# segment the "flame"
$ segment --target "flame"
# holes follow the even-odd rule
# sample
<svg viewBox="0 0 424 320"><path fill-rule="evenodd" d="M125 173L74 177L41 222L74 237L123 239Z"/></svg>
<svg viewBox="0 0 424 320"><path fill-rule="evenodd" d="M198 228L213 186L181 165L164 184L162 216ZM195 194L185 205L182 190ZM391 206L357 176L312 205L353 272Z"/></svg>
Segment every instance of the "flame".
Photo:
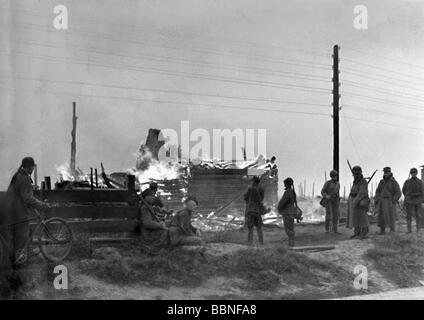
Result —
<svg viewBox="0 0 424 320"><path fill-rule="evenodd" d="M74 181L75 179L69 167L69 165L70 164L66 163L58 166L56 166L56 169L59 174L59 181Z"/></svg>
<svg viewBox="0 0 424 320"><path fill-rule="evenodd" d="M177 164L171 163L161 162L154 159L150 164L148 168L145 170L129 169L128 172L136 176L137 180L140 184L147 183L153 180L171 180L180 178L182 174L180 170L181 166Z"/></svg>
<svg viewBox="0 0 424 320"><path fill-rule="evenodd" d="M68 163L67 162L56 167L56 169L59 174L59 181L69 181L73 182L78 181L89 181L89 176L85 174L78 168L74 174L72 171Z"/></svg>
<svg viewBox="0 0 424 320"><path fill-rule="evenodd" d="M178 163L174 162L159 161L159 160L153 158L152 153L145 149L138 153L136 168L129 169L127 172L136 176L138 183L143 184L147 183L153 180L172 180L181 178L183 174L183 166Z"/></svg>

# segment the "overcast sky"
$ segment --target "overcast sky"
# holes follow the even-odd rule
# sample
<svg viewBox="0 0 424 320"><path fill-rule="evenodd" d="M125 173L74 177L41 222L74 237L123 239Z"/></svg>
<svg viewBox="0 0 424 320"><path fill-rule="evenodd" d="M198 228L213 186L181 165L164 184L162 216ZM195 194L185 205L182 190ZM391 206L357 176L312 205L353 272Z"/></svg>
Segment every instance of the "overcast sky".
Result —
<svg viewBox="0 0 424 320"><path fill-rule="evenodd" d="M78 166L85 170L104 163L108 172L122 171L135 165L135 153L150 128L173 128L179 132L181 120L190 120L190 128L221 129L267 129L267 156L276 155L281 177L292 176L297 184L306 178L309 192L314 181L316 194L332 166L331 67L333 45L340 45L341 94L340 149L341 184L348 186L352 180L345 160L363 166L367 175L378 169L377 182L384 166L392 166L396 178L403 184L410 169L424 164L423 130L424 96L421 89L424 83L424 3L420 1L305 1L197 0L53 1L0 1L0 187L4 190L24 155L33 155L39 165L39 176L56 175L55 167L70 160L72 101L76 101L78 110L77 153ZM53 29L54 7L60 4L68 7L70 28L66 31ZM354 6L364 4L368 10L368 30L356 30L353 25ZM276 111L251 110L247 108L268 109Z"/></svg>

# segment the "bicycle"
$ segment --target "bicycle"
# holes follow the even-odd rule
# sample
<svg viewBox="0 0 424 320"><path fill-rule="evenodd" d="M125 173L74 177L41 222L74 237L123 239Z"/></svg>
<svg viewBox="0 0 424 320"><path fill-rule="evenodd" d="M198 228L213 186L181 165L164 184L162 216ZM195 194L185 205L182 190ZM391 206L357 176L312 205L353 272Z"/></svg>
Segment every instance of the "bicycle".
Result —
<svg viewBox="0 0 424 320"><path fill-rule="evenodd" d="M69 254L72 248L73 240L73 236L72 231L68 223L64 219L56 217L45 218L34 208L35 217L13 223L6 225L1 225L0 228L6 228L21 223L37 220L37 224L32 229L23 247L19 252L24 252L28 250L35 240L42 255L46 261L57 263L63 261ZM0 232L0 264L8 259L9 254L13 249L7 242ZM27 259L25 256L24 261L16 261L19 263L25 263Z"/></svg>

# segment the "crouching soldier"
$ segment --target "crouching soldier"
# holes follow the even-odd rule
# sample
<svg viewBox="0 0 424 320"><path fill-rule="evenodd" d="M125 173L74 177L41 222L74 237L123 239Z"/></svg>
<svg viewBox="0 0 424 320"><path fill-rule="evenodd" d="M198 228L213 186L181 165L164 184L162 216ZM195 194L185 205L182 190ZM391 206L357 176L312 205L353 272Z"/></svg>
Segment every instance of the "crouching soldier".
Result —
<svg viewBox="0 0 424 320"><path fill-rule="evenodd" d="M141 233L140 237L141 243L141 248L143 252L154 255L158 253L160 249L165 248L169 245L169 240L168 229L164 221L161 221L155 213L153 206L155 200L155 196L154 192L149 190L149 191L144 192L144 195L141 208Z"/></svg>
<svg viewBox="0 0 424 320"><path fill-rule="evenodd" d="M422 211L421 204L424 200L424 187L423 182L419 179L417 177L418 170L415 168L410 169L411 179L406 180L403 186L402 191L405 197L405 205L407 213L407 225L408 233L412 233L412 217L415 217L416 221L416 228L418 232L422 226Z"/></svg>
<svg viewBox="0 0 424 320"><path fill-rule="evenodd" d="M284 185L285 191L278 205L278 212L282 215L284 224L285 231L288 237L288 245L292 248L294 245L294 239L295 235L294 226L294 221L297 215L296 209L297 205L296 196L293 185L294 183L293 179L289 177L283 181Z"/></svg>
<svg viewBox="0 0 424 320"><path fill-rule="evenodd" d="M184 202L184 209L179 211L173 216L169 226L169 230L170 242L171 246L181 246L185 245L192 246L200 246L203 244L201 236L200 230L192 226L191 221L192 215L198 204L197 199L193 196L188 196Z"/></svg>
<svg viewBox="0 0 424 320"><path fill-rule="evenodd" d="M378 225L380 228L380 234L385 234L385 228L390 226L390 231L393 232L395 231L396 214L396 206L402 194L401 193L400 186L394 178L390 168L386 166L383 170L383 179L380 181L375 194L376 207L378 211Z"/></svg>
<svg viewBox="0 0 424 320"><path fill-rule="evenodd" d="M340 196L339 198L340 185L338 181L338 173L336 170L332 170L330 173L331 180L327 181L324 185L321 192L325 206L326 213L325 218L325 232L329 233L331 225L333 233L338 233L339 205L340 207Z"/></svg>

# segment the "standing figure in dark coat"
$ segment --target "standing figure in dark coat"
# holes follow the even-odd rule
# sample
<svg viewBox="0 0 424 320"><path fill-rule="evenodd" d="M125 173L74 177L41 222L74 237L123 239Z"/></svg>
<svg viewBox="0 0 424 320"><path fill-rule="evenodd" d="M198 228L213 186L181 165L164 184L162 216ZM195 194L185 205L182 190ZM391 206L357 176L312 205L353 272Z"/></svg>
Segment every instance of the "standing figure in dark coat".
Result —
<svg viewBox="0 0 424 320"><path fill-rule="evenodd" d="M347 228L354 228L354 235L350 237L353 238L365 239L368 238L369 226L369 222L367 214L369 207L368 184L362 174L362 169L358 166L354 166L352 169L354 180L349 196L348 201L348 211Z"/></svg>
<svg viewBox="0 0 424 320"><path fill-rule="evenodd" d="M28 253L23 250L25 243L29 236L29 221L34 215L32 210L37 209L43 211L47 210L51 207L46 203L35 198L33 194L33 188L31 175L35 167L35 163L34 159L30 157L26 157L22 161L21 165L12 178L4 200L2 224L6 224L10 227L3 228L2 233L12 249L10 253L10 259L13 265L22 264L26 262Z"/></svg>
<svg viewBox="0 0 424 320"><path fill-rule="evenodd" d="M384 173L383 178L379 183L375 195L375 200L376 206L378 213L378 225L380 228L380 234L385 234L386 227L390 227L391 232L395 232L395 224L397 216L396 210L396 206L402 194L398 183L394 178L390 168L386 166L383 170Z"/></svg>
<svg viewBox="0 0 424 320"><path fill-rule="evenodd" d="M158 253L160 249L165 248L169 245L168 229L164 221L161 221L159 217L157 216L154 208L155 194L150 190L148 188L143 197L144 200L140 210L141 220L141 235L140 233L141 247L142 251L153 255Z"/></svg>
<svg viewBox="0 0 424 320"><path fill-rule="evenodd" d="M418 171L415 167L410 170L411 178L406 180L403 186L402 191L406 199L404 200L407 213L407 225L408 233L412 233L412 217L415 217L416 223L416 228L418 233L423 224L422 209L422 203L424 200L424 186L423 181L417 178Z"/></svg>
<svg viewBox="0 0 424 320"><path fill-rule="evenodd" d="M340 198L339 193L340 189L340 185L338 181L338 173L336 170L332 170L330 173L331 180L326 181L321 191L321 194L326 203L325 210L326 208L325 223L325 232L329 234L330 226L331 224L333 233L338 233L338 222L339 216Z"/></svg>
<svg viewBox="0 0 424 320"><path fill-rule="evenodd" d="M288 245L293 248L294 244L294 236L295 238L294 222L296 215L296 194L294 190L294 182L292 178L288 177L283 181L284 185L285 191L278 205L278 212L282 215L284 224L285 231L288 237Z"/></svg>
<svg viewBox="0 0 424 320"><path fill-rule="evenodd" d="M247 241L248 245L253 245L253 230L255 226L258 234L258 241L260 245L263 245L263 234L262 227L263 223L262 218L262 214L264 214L264 207L263 203L264 197L264 192L263 188L259 186L260 180L256 175L252 180L252 185L248 189L244 196L244 200L246 201L245 220L245 224L248 229L248 236Z"/></svg>
<svg viewBox="0 0 424 320"><path fill-rule="evenodd" d="M197 199L193 196L188 196L184 202L184 209L179 211L173 216L169 227L170 241L171 246L201 246L203 243L200 230L194 227L191 223L192 214L197 207L198 203Z"/></svg>

